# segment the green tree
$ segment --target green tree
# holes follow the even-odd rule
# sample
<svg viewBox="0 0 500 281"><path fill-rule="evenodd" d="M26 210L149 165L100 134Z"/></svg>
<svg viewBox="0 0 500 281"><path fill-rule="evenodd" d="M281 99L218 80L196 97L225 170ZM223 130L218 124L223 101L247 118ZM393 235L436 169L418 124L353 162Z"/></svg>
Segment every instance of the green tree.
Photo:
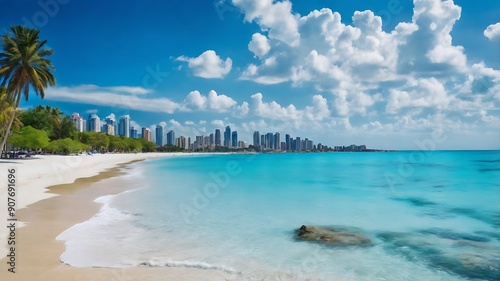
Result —
<svg viewBox="0 0 500 281"><path fill-rule="evenodd" d="M40 40L39 34L39 30L21 26L11 26L11 33L7 33L2 36L2 51L0 54L0 75L1 85L6 87L7 94L11 99L15 101L13 105L14 109L18 108L22 95L27 101L29 98L29 91L31 87L43 100L45 94L45 88L56 85L56 80L53 74L54 69L53 65L48 57L53 55L53 51L45 47L47 40ZM11 128L15 118L15 112L10 116L6 131L0 146L0 151L4 148Z"/></svg>
<svg viewBox="0 0 500 281"><path fill-rule="evenodd" d="M42 130L37 130L30 126L25 126L20 129L19 132L9 137L9 140L15 147L32 149L43 148L47 147L49 144L49 139L46 132Z"/></svg>
<svg viewBox="0 0 500 281"><path fill-rule="evenodd" d="M8 124L11 116L15 113L15 118L13 124L13 129L17 129L22 124L19 119L20 111L16 111L13 106L13 102L11 98L7 94L5 88L0 86L0 138L2 138L6 135L7 129Z"/></svg>
<svg viewBox="0 0 500 281"><path fill-rule="evenodd" d="M55 127L53 135L55 139L62 139L72 137L76 133L76 129L74 124L70 116L66 116L62 118L61 119L57 129Z"/></svg>
<svg viewBox="0 0 500 281"><path fill-rule="evenodd" d="M156 151L156 144L147 140L143 138L140 139L140 140L142 147L142 151L145 152L152 152Z"/></svg>
<svg viewBox="0 0 500 281"><path fill-rule="evenodd" d="M88 149L88 146L79 142L80 141L73 140L69 138L64 138L66 139L60 139L51 141L47 149L48 150L54 153L65 154L65 155L74 153L78 153L80 152Z"/></svg>

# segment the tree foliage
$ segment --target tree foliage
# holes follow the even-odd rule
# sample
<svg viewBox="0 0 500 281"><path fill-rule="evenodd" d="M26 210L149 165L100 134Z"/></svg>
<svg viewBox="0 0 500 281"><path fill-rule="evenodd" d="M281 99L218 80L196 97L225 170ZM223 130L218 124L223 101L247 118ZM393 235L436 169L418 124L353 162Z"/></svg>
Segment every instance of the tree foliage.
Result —
<svg viewBox="0 0 500 281"><path fill-rule="evenodd" d="M186 149L182 148L172 145L165 145L160 147L159 148L158 146L157 151L162 152L181 152L186 151L184 150Z"/></svg>
<svg viewBox="0 0 500 281"><path fill-rule="evenodd" d="M37 106L37 107L23 111L20 117L21 122L26 126L31 126L36 129L43 130L47 132L51 140L68 138L70 137L74 137L76 130L74 124L69 116L63 116L62 112L57 108L53 108L49 106Z"/></svg>
<svg viewBox="0 0 500 281"><path fill-rule="evenodd" d="M88 150L88 145L83 144L78 141L70 139L71 138L66 138L64 139L60 139L51 141L47 148L47 150L53 153L62 154L69 155L67 154L77 153Z"/></svg>
<svg viewBox="0 0 500 281"><path fill-rule="evenodd" d="M18 132L13 135L9 137L9 140L15 147L32 149L45 148L49 145L49 139L46 132L42 130L38 130L30 126L26 126L22 128Z"/></svg>
<svg viewBox="0 0 500 281"><path fill-rule="evenodd" d="M17 109L22 96L28 101L29 96L29 92L31 88L43 99L45 95L45 88L56 85L56 80L53 74L54 67L49 58L53 53L52 49L45 48L47 41L40 39L39 34L40 30L17 25L11 26L11 33L6 32L1 38L2 44L2 52L0 52L0 76L1 86L5 86L8 97L14 101L13 108ZM10 116L0 148L3 149L15 118L15 111Z"/></svg>

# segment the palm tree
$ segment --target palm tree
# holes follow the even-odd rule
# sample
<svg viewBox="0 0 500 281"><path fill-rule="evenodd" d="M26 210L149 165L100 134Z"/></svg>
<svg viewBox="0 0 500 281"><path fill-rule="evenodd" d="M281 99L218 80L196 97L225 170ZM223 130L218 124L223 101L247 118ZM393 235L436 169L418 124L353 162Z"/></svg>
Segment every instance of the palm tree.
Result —
<svg viewBox="0 0 500 281"><path fill-rule="evenodd" d="M19 128L22 124L18 117L20 113L20 110L15 110L13 106L13 102L11 98L7 94L6 89L0 85L0 139L7 135L6 134L8 124L12 115L15 114L15 117L12 126L15 129ZM1 157L1 149L0 151L0 159Z"/></svg>
<svg viewBox="0 0 500 281"><path fill-rule="evenodd" d="M0 137L4 137L5 130L14 110L12 106L12 101L7 95L6 90L5 88L0 86Z"/></svg>
<svg viewBox="0 0 500 281"><path fill-rule="evenodd" d="M8 33L2 36L2 40L3 46L0 55L0 75L1 85L6 87L7 96L14 101L14 109L18 108L22 95L28 101L30 87L43 99L45 95L44 89L49 86L56 86L56 81L52 72L55 70L51 62L47 57L53 55L53 50L44 47L48 40L40 40L39 35L39 30L21 26L11 26L12 34ZM6 131L0 146L0 150L3 150L13 122L16 114L12 113L10 117Z"/></svg>

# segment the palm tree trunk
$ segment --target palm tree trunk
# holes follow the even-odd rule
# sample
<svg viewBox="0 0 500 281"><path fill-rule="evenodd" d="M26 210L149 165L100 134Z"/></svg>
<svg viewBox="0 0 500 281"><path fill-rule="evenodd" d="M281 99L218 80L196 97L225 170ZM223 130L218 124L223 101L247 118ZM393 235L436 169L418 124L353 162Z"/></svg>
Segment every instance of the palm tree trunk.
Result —
<svg viewBox="0 0 500 281"><path fill-rule="evenodd" d="M9 136L10 130L12 126L20 100L21 95L18 95L17 101L16 102L16 106L15 106L12 114L9 120L8 126L7 126L4 137L3 136L2 142L0 146L0 157L1 159L2 151L4 151L4 149L7 155L6 147L6 143Z"/></svg>

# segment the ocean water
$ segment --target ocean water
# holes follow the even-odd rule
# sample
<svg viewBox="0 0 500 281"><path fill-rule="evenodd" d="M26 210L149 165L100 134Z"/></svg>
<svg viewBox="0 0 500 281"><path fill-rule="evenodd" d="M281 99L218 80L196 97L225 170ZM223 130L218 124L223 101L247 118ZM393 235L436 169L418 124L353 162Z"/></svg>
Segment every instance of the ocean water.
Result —
<svg viewBox="0 0 500 281"><path fill-rule="evenodd" d="M500 151L405 151L381 153L286 153L279 154L182 156L144 162L130 166L126 175L97 183L103 185L123 185L128 187L124 193L97 199L103 206L99 213L88 221L76 225L59 235L58 239L66 242L66 249L60 258L66 263L78 267L180 266L224 271L233 275L235 280L500 280ZM373 240L370 246L335 247L295 239L295 232L302 225L348 228Z"/></svg>

